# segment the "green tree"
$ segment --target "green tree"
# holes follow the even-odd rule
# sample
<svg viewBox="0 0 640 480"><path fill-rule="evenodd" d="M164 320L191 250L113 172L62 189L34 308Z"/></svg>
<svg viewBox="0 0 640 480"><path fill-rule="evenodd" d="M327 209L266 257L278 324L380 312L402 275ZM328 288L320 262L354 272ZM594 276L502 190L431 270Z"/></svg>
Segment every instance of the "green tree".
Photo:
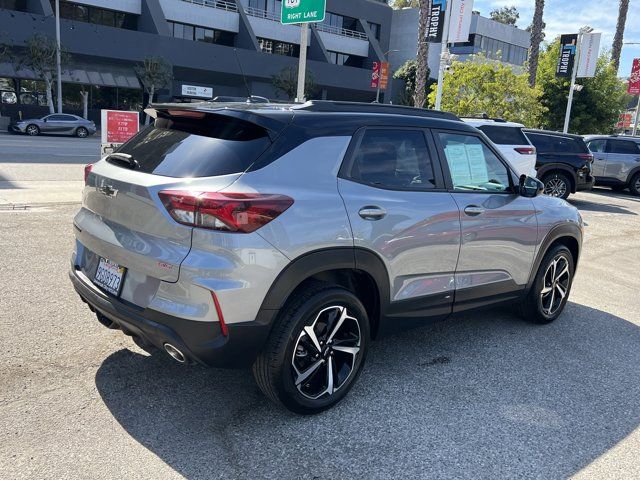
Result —
<svg viewBox="0 0 640 480"><path fill-rule="evenodd" d="M513 6L509 7L505 6L498 9L496 9L490 12L490 18L495 21L505 24L515 26L520 16L517 7Z"/></svg>
<svg viewBox="0 0 640 480"><path fill-rule="evenodd" d="M392 6L395 9L400 9L409 7L414 8L419 7L420 0L397 0L393 1Z"/></svg>
<svg viewBox="0 0 640 480"><path fill-rule="evenodd" d="M531 127L538 126L546 108L540 104L541 88L529 86L527 73L515 73L512 68L501 63L488 60L483 55L476 55L464 62L458 61L453 62L449 71L445 74L443 86L442 110L451 112L460 116L472 116L485 113L492 117L498 117L510 121L519 122ZM435 104L436 84L431 87L429 98L431 104Z"/></svg>
<svg viewBox="0 0 640 480"><path fill-rule="evenodd" d="M284 69L276 75L272 76L272 85L286 94L288 100L292 100L296 98L297 94L298 72L298 66L294 67L288 67ZM313 74L307 69L305 77L305 98L308 99L313 98L317 92L317 88Z"/></svg>
<svg viewBox="0 0 640 480"><path fill-rule="evenodd" d="M415 60L408 60L393 74L393 78L405 81L404 82L404 88L396 100L397 104L414 106L415 104L416 85L418 66L418 62ZM430 88L429 79L430 70L427 68L423 84L426 85L425 92Z"/></svg>
<svg viewBox="0 0 640 480"><path fill-rule="evenodd" d="M135 66L134 69L149 96L149 103L153 102L155 91L167 87L173 81L173 67L163 57L147 57L140 63ZM150 121L149 116L146 116L145 125Z"/></svg>
<svg viewBox="0 0 640 480"><path fill-rule="evenodd" d="M595 77L578 79L577 83L583 86L583 90L574 92L570 125L569 131L582 134L598 133L602 134L613 133L615 123L619 114L624 108L625 86L617 77L615 67L611 64L609 54L605 52L598 58ZM548 113L545 117L544 127L554 130L562 130L564 123L570 79L566 78L559 78L555 76L556 66L560 48L559 40L557 38L540 56L536 85L542 89L543 94L541 100L542 105L548 109Z"/></svg>
<svg viewBox="0 0 640 480"><path fill-rule="evenodd" d="M57 45L55 40L43 34L36 34L25 41L25 47L21 54L17 58L16 64L19 70L26 69L33 71L39 79L45 83L46 97L50 112L55 113L52 92L53 85L57 78L57 62L56 57ZM67 62L69 55L62 48L61 53L61 62L63 65Z"/></svg>

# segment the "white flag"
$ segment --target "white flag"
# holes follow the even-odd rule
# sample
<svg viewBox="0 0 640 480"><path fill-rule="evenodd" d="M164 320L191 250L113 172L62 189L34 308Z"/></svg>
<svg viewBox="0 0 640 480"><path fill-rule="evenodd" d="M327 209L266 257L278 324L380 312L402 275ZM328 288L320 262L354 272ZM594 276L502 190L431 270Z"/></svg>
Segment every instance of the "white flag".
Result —
<svg viewBox="0 0 640 480"><path fill-rule="evenodd" d="M595 75L596 66L599 53L599 48L601 36L601 33L592 33L588 34L583 34L579 53L579 60L577 68L577 78L594 77Z"/></svg>
<svg viewBox="0 0 640 480"><path fill-rule="evenodd" d="M449 28L448 43L467 42L469 38L473 7L473 0L452 0Z"/></svg>

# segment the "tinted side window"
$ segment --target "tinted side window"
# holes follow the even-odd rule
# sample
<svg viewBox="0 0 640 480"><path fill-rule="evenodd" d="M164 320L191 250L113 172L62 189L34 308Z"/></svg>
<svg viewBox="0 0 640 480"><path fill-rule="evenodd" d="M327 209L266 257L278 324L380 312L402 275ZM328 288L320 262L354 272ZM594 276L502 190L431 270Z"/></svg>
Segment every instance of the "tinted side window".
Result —
<svg viewBox="0 0 640 480"><path fill-rule="evenodd" d="M77 119L76 117L69 115L60 115L59 114L60 120L67 121L76 121Z"/></svg>
<svg viewBox="0 0 640 480"><path fill-rule="evenodd" d="M587 145L590 151L596 153L603 153L605 152L605 148L606 140L602 139L597 139L599 140L593 140L587 143Z"/></svg>
<svg viewBox="0 0 640 480"><path fill-rule="evenodd" d="M500 145L528 145L529 143L519 127L511 127L487 125L477 127L486 134L493 143Z"/></svg>
<svg viewBox="0 0 640 480"><path fill-rule="evenodd" d="M415 130L379 129L367 129L355 154L350 176L354 180L374 186L383 188L412 189L420 190L436 187L433 167L423 132Z"/></svg>
<svg viewBox="0 0 640 480"><path fill-rule="evenodd" d="M65 120L65 116L63 115L50 115L46 117L45 118L49 121L58 121Z"/></svg>
<svg viewBox="0 0 640 480"><path fill-rule="evenodd" d="M508 169L484 143L478 137L461 134L438 133L444 150L454 189L464 191L482 191L490 193L508 191L510 186Z"/></svg>
<svg viewBox="0 0 640 480"><path fill-rule="evenodd" d="M539 153L589 153L581 140L569 137L565 137L554 135L530 134L527 135Z"/></svg>
<svg viewBox="0 0 640 480"><path fill-rule="evenodd" d="M640 154L640 149L637 144L633 141L623 140L608 140L608 152L616 154L628 154L633 155Z"/></svg>

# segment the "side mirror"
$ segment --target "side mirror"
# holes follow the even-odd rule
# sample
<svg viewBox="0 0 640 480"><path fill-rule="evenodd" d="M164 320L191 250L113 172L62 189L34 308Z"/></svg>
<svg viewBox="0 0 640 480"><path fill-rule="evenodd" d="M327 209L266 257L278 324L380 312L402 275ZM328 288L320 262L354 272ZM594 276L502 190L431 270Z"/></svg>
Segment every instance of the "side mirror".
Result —
<svg viewBox="0 0 640 480"><path fill-rule="evenodd" d="M541 181L536 178L531 177L524 174L520 176L519 183L519 191L520 195L524 197L531 198L538 196L544 192L544 185Z"/></svg>
<svg viewBox="0 0 640 480"><path fill-rule="evenodd" d="M43 121L46 122L49 120L46 118L44 118Z"/></svg>

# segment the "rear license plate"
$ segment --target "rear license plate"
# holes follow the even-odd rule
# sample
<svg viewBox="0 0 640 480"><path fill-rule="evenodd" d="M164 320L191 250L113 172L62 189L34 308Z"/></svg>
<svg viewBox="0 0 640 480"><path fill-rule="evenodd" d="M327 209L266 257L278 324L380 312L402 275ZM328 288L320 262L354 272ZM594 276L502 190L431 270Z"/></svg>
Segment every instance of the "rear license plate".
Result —
<svg viewBox="0 0 640 480"><path fill-rule="evenodd" d="M123 280L126 269L111 261L104 258L100 258L99 264L94 279L94 283L100 287L113 295L118 296L120 295Z"/></svg>

